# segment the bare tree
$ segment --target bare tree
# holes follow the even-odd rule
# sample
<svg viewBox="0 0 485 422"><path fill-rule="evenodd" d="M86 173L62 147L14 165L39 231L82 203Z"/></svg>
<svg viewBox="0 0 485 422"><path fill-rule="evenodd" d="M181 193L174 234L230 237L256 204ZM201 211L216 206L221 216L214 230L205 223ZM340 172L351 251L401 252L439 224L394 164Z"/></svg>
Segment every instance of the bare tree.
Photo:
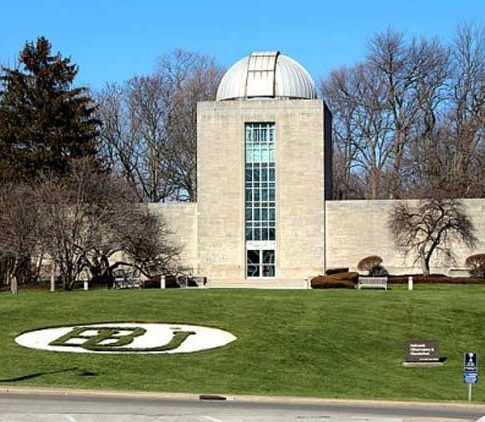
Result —
<svg viewBox="0 0 485 422"><path fill-rule="evenodd" d="M128 265L139 269L147 274L151 271L168 271L179 250L169 243L167 230L162 219L149 215L145 205L138 204L131 190L127 186L126 181L111 174L101 173L87 160L81 160L74 165L72 174L66 177L46 177L36 193L39 211L41 213L40 236L45 250L56 262L64 288L68 290L72 289L81 272L87 268L94 279L108 281L112 278L113 272L119 265Z"/></svg>
<svg viewBox="0 0 485 422"><path fill-rule="evenodd" d="M453 90L451 94L451 109L446 122L449 138L446 146L452 153L448 163L447 170L450 176L449 180L462 195L467 197L485 194L484 174L485 142L485 27L470 24L458 26L452 50L452 78Z"/></svg>
<svg viewBox="0 0 485 422"><path fill-rule="evenodd" d="M448 51L436 40L417 39L405 40L403 34L389 29L384 32L376 35L371 41L368 59L371 68L379 73L385 86L385 94L382 112L389 123L390 133L390 147L391 165L389 169L388 196L392 198L400 198L405 190L403 174L407 148L411 141L417 137L420 141L424 135L418 130L418 124L421 119L426 120L425 130L429 130L429 125L433 124L433 116L441 100L439 94L448 73Z"/></svg>
<svg viewBox="0 0 485 422"><path fill-rule="evenodd" d="M365 193L359 171L359 164L357 160L359 153L359 119L362 115L359 110L360 104L356 99L359 95L360 87L360 74L349 69L342 68L331 73L330 77L327 81L321 80L320 86L331 109L334 117L332 131L333 149L333 170L334 198L342 199L362 198Z"/></svg>
<svg viewBox="0 0 485 422"><path fill-rule="evenodd" d="M406 254L415 254L415 263L419 261L424 276L428 276L430 272L430 262L434 255L441 254L448 261L454 261L453 247L460 241L472 249L476 244L475 227L465 211L461 202L453 199L431 199L420 201L416 207L412 207L407 203L400 202L391 209L388 220L388 225L396 246Z"/></svg>
<svg viewBox="0 0 485 422"><path fill-rule="evenodd" d="M170 240L171 233L163 219L150 214L146 204L139 204L135 206L126 206L126 201L113 206L112 218L108 221L96 245L85 252L83 257L85 265L92 275L92 281L104 283L111 286L114 276L114 271L121 266L134 268L149 277L155 274L173 274L184 270L178 266L178 256L181 249Z"/></svg>
<svg viewBox="0 0 485 422"><path fill-rule="evenodd" d="M98 95L99 115L104 125L101 135L104 155L109 165L121 172L129 183L136 188L140 200L155 202L171 200L196 200L196 101L209 100L214 98L223 70L211 58L177 49L173 54L163 56L155 73L145 77L135 77L122 86L109 86Z"/></svg>
<svg viewBox="0 0 485 422"><path fill-rule="evenodd" d="M444 82L433 97L438 106L434 107L435 113L424 113L417 135L410 148L406 177L409 185L408 189L415 197L425 197L439 193L451 198L468 197L481 197L485 195L485 132L484 128L485 104L485 27L471 24L463 24L458 26L454 40L450 47L450 57L447 76Z"/></svg>
<svg viewBox="0 0 485 422"><path fill-rule="evenodd" d="M364 179L364 185L368 186L366 196L374 199L400 197L407 188L403 181L406 168L408 148L412 141L421 136L418 123L426 117L429 125L439 104L438 93L447 74L448 51L436 40L431 41L414 39L406 40L402 34L391 30L376 35L371 41L367 57L364 62L353 67L332 72L329 78L321 83L321 90L334 114L334 139L341 161L335 161L344 168L337 171L337 175L342 174L343 186L348 186L351 180Z"/></svg>
<svg viewBox="0 0 485 422"><path fill-rule="evenodd" d="M2 263L3 274L6 283L10 285L12 293L17 293L19 282L27 279L31 270L31 258L40 252L38 237L38 208L34 197L32 188L25 184L9 184L0 186L0 260Z"/></svg>
<svg viewBox="0 0 485 422"><path fill-rule="evenodd" d="M473 277L481 278L485 278L485 253L480 253L476 254L470 256L466 258L465 262L465 266L469 269L470 275Z"/></svg>

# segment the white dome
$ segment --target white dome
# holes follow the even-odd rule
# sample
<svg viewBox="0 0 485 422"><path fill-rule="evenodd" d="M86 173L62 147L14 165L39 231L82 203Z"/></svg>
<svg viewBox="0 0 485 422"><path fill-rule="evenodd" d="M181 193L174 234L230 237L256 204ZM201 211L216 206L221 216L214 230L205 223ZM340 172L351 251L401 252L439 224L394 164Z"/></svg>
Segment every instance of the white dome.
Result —
<svg viewBox="0 0 485 422"><path fill-rule="evenodd" d="M238 61L225 73L219 85L216 98L217 101L225 100L257 98L281 98L312 99L316 98L313 80L307 71L296 61L278 52L253 52L248 56Z"/></svg>

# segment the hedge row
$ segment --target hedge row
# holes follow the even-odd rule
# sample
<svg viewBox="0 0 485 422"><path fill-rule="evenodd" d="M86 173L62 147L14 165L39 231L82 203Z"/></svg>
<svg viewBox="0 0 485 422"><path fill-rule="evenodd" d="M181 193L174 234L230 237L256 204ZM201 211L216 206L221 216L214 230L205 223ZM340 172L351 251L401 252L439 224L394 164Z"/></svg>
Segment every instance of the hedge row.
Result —
<svg viewBox="0 0 485 422"><path fill-rule="evenodd" d="M413 274L403 275L388 276L388 284L407 284L409 275L413 277L413 283L434 284L485 284L485 279L474 278L468 277L450 277L445 275L439 274L432 274L428 276L419 275Z"/></svg>

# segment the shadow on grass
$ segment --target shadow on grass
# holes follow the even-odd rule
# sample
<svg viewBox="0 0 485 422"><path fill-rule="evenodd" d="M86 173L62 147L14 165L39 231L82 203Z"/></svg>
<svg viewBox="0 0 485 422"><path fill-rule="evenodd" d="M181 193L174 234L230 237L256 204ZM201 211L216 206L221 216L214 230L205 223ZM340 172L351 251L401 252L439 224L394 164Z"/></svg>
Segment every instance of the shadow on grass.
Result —
<svg viewBox="0 0 485 422"><path fill-rule="evenodd" d="M52 371L41 372L30 374L25 375L12 378L0 378L0 383L5 383L22 381L40 377L46 375L56 374L75 371L79 372L75 375L84 376L96 376L99 374L85 369L81 369L77 367L72 367L74 368L69 368L60 370Z"/></svg>

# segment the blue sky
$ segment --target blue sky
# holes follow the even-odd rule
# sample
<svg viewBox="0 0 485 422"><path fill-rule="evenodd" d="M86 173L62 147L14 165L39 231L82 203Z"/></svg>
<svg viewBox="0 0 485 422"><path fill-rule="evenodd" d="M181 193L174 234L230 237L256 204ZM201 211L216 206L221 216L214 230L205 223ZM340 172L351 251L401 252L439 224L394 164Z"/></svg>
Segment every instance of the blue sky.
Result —
<svg viewBox="0 0 485 422"><path fill-rule="evenodd" d="M464 21L485 23L485 0L431 0L305 1L202 0L198 1L154 0L22 0L2 3L0 9L0 63L12 63L26 41L44 35L52 42L54 50L70 56L80 68L77 83L100 89L107 82L125 81L133 76L151 72L156 67L157 59L163 54L179 48L214 56L222 65L227 66L254 50L278 50L296 59L305 66L316 80L334 68L355 63L364 56L367 42L373 34L390 26L411 35L438 36L445 41L449 40L457 23Z"/></svg>

